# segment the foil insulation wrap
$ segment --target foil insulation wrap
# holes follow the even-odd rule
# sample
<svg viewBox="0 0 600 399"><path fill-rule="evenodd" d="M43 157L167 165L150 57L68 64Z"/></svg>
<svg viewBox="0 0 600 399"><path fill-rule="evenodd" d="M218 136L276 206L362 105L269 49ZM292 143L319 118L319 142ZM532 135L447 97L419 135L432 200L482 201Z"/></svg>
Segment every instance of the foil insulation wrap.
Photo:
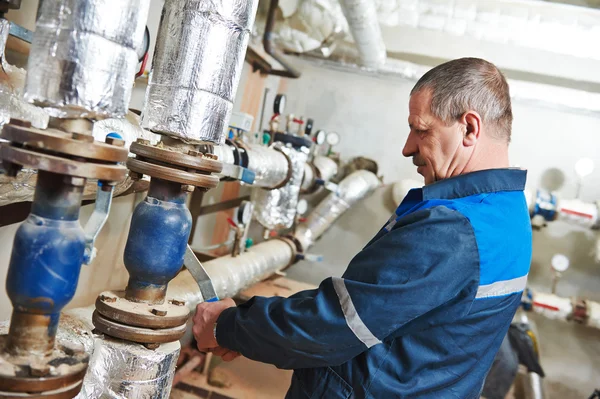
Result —
<svg viewBox="0 0 600 399"><path fill-rule="evenodd" d="M255 205L255 210L254 214L257 221L263 226L268 229L275 230L290 228L293 224L295 219L300 190L304 174L304 166L308 157L308 150L304 147L299 150L284 146L279 146L280 150L284 152L291 162L292 170L291 176L286 185L278 189L268 190L257 188L253 190L252 197L252 201Z"/></svg>
<svg viewBox="0 0 600 399"><path fill-rule="evenodd" d="M250 145L247 150L248 154L248 169L255 173L255 180L254 185L259 187L268 188L277 187L285 181L289 172L289 166L288 158L280 151L269 147L258 145Z"/></svg>
<svg viewBox="0 0 600 399"><path fill-rule="evenodd" d="M341 181L338 187L338 191L330 194L312 211L305 222L299 225L296 230L295 236L300 242L305 251L324 233L328 230L335 221L347 210L358 201L365 197L380 185L380 182L376 175L368 171L360 170L353 173Z"/></svg>
<svg viewBox="0 0 600 399"><path fill-rule="evenodd" d="M251 247L244 253L236 257L226 256L217 258L203 263L204 268L210 277L219 298L231 298L246 288L264 279L289 265L293 260L293 251L289 244L281 240L273 239ZM185 301L190 310L194 311L197 304L204 301L197 284L191 275L187 270L182 272L169 283L168 296Z"/></svg>
<svg viewBox="0 0 600 399"><path fill-rule="evenodd" d="M161 19L142 119L143 127L155 132L180 138L190 142L207 142L223 144L239 81L249 38L258 5L258 0L171 0L165 2Z"/></svg>
<svg viewBox="0 0 600 399"><path fill-rule="evenodd" d="M24 69L18 68L8 63L4 54L5 49L10 29L10 22L5 19L0 19L0 56L1 60L0 81L0 128L10 120L10 118L15 118L30 121L33 127L44 129L48 126L49 115L41 108L30 104L23 100L23 90L27 73Z"/></svg>
<svg viewBox="0 0 600 399"><path fill-rule="evenodd" d="M91 118L98 119L123 116L127 111L138 61L136 51L142 44L150 0L55 0L41 2L29 58L27 79L24 98L31 103L44 107L51 116L63 118Z"/></svg>
<svg viewBox="0 0 600 399"><path fill-rule="evenodd" d="M301 187L302 192L305 193L309 191L313 186L315 182L316 176L316 172L314 168L311 164L307 163L304 166L304 175Z"/></svg>
<svg viewBox="0 0 600 399"><path fill-rule="evenodd" d="M213 149L213 153L217 156L219 161L225 164L231 164L231 165L235 164L235 160L233 152L233 148L226 144L224 145L214 146Z"/></svg>
<svg viewBox="0 0 600 399"><path fill-rule="evenodd" d="M90 359L90 363L78 399L165 399L169 397L177 361L180 351L180 345L178 341L160 345L156 350L147 349L141 345L104 336L95 339L93 353Z"/></svg>

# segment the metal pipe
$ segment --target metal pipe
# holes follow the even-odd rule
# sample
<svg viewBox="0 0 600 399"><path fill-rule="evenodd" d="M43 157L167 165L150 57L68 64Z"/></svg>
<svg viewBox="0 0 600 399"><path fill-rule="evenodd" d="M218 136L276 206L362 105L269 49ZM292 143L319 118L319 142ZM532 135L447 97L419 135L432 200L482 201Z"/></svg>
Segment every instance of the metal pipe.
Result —
<svg viewBox="0 0 600 399"><path fill-rule="evenodd" d="M276 14L279 4L279 0L271 0L267 16L263 38L263 45L265 52L275 59L285 70L275 70L273 69L269 70L269 74L292 78L299 78L302 74L296 69L290 63L276 47L273 40L273 29L275 24Z"/></svg>
<svg viewBox="0 0 600 399"><path fill-rule="evenodd" d="M179 138L191 142L208 142L221 144L225 141L226 131L239 81L249 38L258 5L258 0L169 0L164 4L142 118L142 126L154 132Z"/></svg>
<svg viewBox="0 0 600 399"><path fill-rule="evenodd" d="M343 12L348 22L355 43L358 49L362 65L367 68L374 69L378 69L384 65L387 57L385 44L382 35L377 15L375 3L371 0L340 0Z"/></svg>
<svg viewBox="0 0 600 399"><path fill-rule="evenodd" d="M358 201L379 186L380 182L376 175L366 170L360 170L351 174L339 183L337 192L329 194L311 213L305 222L299 225L296 229L295 237L299 240L303 248L308 248L313 245L318 238L329 229L338 217Z"/></svg>
<svg viewBox="0 0 600 399"><path fill-rule="evenodd" d="M250 248L244 253L236 257L227 256L214 259L203 264L206 271L210 276L219 298L231 297L253 284L288 266L294 262L295 251L289 242L277 239L263 242ZM333 193L322 202L317 213L312 214L304 227L302 235L295 234L300 241L307 235L311 240L304 238L304 251L307 251L312 243L351 206L374 190L380 183L377 177L370 172L362 170L354 173L349 176L340 183L340 199L344 201L344 206L340 207L339 202L331 199ZM169 297L181 298L192 311L198 303L203 301L197 283L187 270L183 270L169 284L168 293ZM329 209L334 216L326 217ZM311 223L310 220L319 220L319 223Z"/></svg>
<svg viewBox="0 0 600 399"><path fill-rule="evenodd" d="M25 99L31 103L44 107L51 116L62 118L87 118L98 119L123 116L127 111L138 61L135 49L141 46L149 8L150 0L57 0L41 2L29 59L27 79L25 89Z"/></svg>

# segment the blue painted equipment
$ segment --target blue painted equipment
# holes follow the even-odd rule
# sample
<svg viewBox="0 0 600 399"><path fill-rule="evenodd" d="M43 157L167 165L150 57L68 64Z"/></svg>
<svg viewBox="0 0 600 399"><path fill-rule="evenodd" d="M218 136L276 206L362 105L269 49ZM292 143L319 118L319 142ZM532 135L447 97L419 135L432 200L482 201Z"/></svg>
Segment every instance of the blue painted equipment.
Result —
<svg viewBox="0 0 600 399"><path fill-rule="evenodd" d="M74 296L83 259L85 244L84 232L78 221L83 185L71 185L68 177L40 170L38 178L31 214L19 228L16 234L6 282L7 293L13 305L13 312L10 331L10 350L15 353L46 353L52 350L60 313L63 308Z"/></svg>
<svg viewBox="0 0 600 399"><path fill-rule="evenodd" d="M187 193L182 191L181 184L153 178L146 199L137 206L132 217L131 225L124 255L124 263L130 275L125 297L130 300L154 303L163 303L168 282L173 278L183 265L183 261L192 224L192 217L185 203Z"/></svg>

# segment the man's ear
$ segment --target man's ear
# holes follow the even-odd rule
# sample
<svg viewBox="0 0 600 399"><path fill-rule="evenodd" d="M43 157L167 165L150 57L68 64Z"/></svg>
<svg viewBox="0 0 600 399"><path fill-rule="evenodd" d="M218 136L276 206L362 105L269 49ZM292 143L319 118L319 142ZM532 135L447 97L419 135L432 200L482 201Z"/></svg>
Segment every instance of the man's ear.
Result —
<svg viewBox="0 0 600 399"><path fill-rule="evenodd" d="M465 133L463 140L463 146L469 147L475 145L481 134L482 121L481 117L477 112L473 111L467 111L461 116L460 123L466 128Z"/></svg>

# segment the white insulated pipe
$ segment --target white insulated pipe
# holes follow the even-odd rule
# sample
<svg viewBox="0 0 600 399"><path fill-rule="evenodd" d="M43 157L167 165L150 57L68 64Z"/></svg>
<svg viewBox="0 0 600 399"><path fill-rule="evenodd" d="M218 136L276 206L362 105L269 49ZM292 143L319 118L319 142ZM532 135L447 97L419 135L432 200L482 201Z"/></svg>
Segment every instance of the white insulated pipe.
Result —
<svg viewBox="0 0 600 399"><path fill-rule="evenodd" d="M533 295L532 307L535 312L544 316L550 319L565 320L565 321L578 320L583 324L600 330L600 303L589 300L579 300L576 298L565 298L552 294L540 292L534 292ZM577 303L583 305L582 309L578 309Z"/></svg>
<svg viewBox="0 0 600 399"><path fill-rule="evenodd" d="M386 53L386 49L379 23L375 3L373 0L340 0L343 12L346 18L355 43L358 49L362 65L367 68L372 69L378 69L384 65L387 57Z"/></svg>
<svg viewBox="0 0 600 399"><path fill-rule="evenodd" d="M233 296L249 286L288 266L293 262L294 251L287 242L277 239L264 242L252 247L246 252L235 257L228 256L217 258L203 264L214 285L219 298L224 298ZM338 193L331 193L308 218L307 222L299 226L295 235L302 244L305 251L348 209L354 204L368 195L380 184L379 180L373 173L363 170L358 170L347 177L340 183ZM193 310L195 306L203 301L197 283L188 271L184 270L173 280L169 284L167 296L185 300L188 307Z"/></svg>

